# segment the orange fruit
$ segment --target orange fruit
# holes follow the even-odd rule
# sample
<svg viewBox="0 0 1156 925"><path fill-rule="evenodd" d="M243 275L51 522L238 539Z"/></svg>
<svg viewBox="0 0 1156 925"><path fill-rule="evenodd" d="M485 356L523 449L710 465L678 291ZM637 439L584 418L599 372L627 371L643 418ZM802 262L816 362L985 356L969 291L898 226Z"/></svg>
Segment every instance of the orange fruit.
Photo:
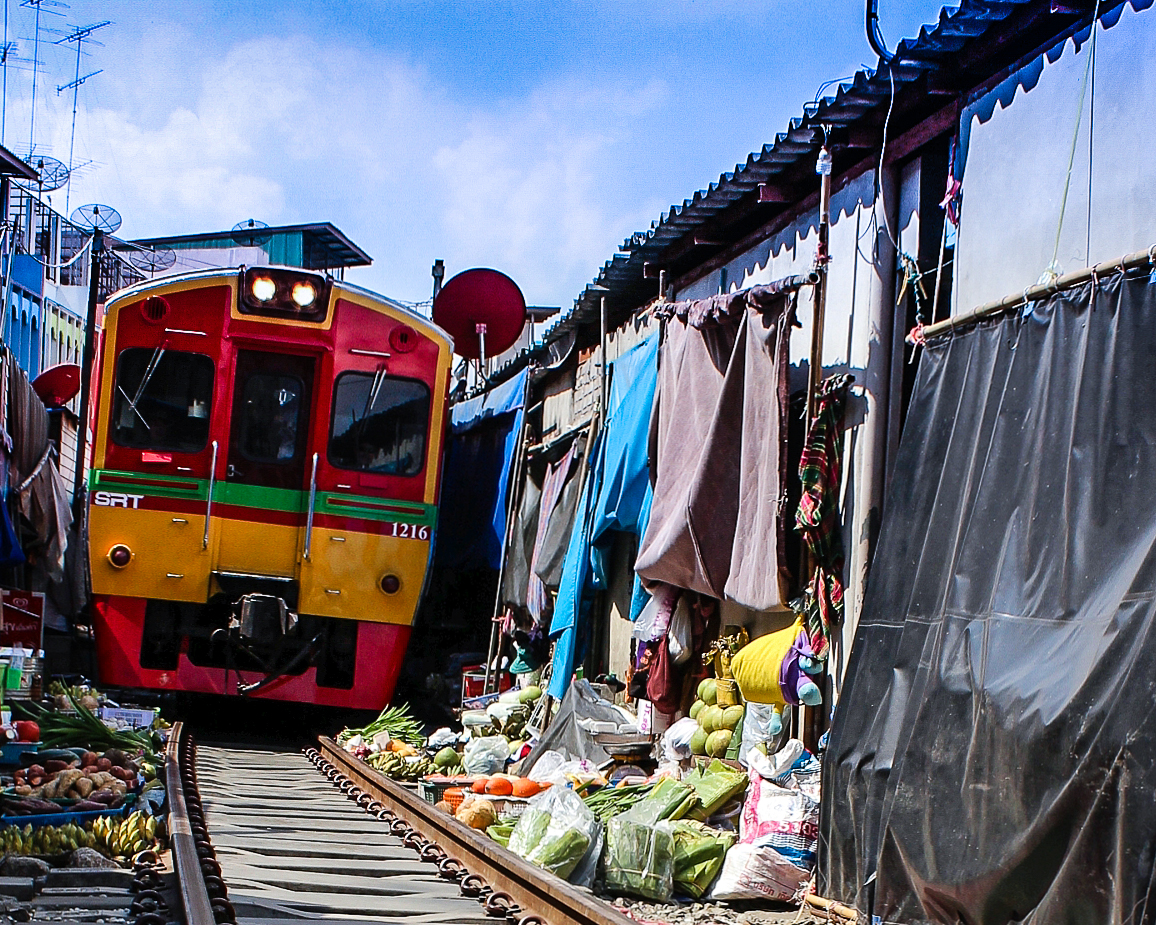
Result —
<svg viewBox="0 0 1156 925"><path fill-rule="evenodd" d="M484 792L491 795L502 796L510 796L513 792L513 784L508 780L504 778L493 778L487 782L484 788Z"/></svg>
<svg viewBox="0 0 1156 925"><path fill-rule="evenodd" d="M489 781L487 778L477 778L470 787L473 793L481 794L486 792Z"/></svg>
<svg viewBox="0 0 1156 925"><path fill-rule="evenodd" d="M537 782L527 778L521 778L513 783L512 795L516 797L528 798L537 794L541 790Z"/></svg>

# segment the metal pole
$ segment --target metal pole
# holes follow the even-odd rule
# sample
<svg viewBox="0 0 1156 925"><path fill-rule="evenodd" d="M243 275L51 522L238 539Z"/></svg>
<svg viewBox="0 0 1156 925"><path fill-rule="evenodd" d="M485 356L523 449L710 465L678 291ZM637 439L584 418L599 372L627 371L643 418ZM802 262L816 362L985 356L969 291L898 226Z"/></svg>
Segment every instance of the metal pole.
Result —
<svg viewBox="0 0 1156 925"><path fill-rule="evenodd" d="M600 300L601 363L600 368L600 408L603 420L607 418L607 410L608 398L607 394L608 374L608 339L606 305L606 299L603 295Z"/></svg>
<svg viewBox="0 0 1156 925"><path fill-rule="evenodd" d="M493 612L490 640L483 686L483 694L490 694L490 682L492 675L496 680L498 675L491 669L498 654L500 638L499 628L502 605L502 588L507 569L507 555L515 525L516 516L520 503L527 450L527 436L529 428L528 411L530 387L530 380L527 374L523 395L522 420L518 435L507 498L505 528L503 534L498 574L498 583ZM495 688L500 687L500 683L495 683Z"/></svg>
<svg viewBox="0 0 1156 925"><path fill-rule="evenodd" d="M99 279L103 246L103 233L99 230L94 230L91 246L90 276L82 369L80 404L80 420L78 428L76 456L76 470L74 484L74 505L78 503L82 495L87 447L87 431L90 417L91 385L95 356L96 320L99 290Z"/></svg>
<svg viewBox="0 0 1156 925"><path fill-rule="evenodd" d="M820 151L817 169L821 176L821 194L819 214L816 265L819 277L814 286L811 348L809 364L806 418L809 427L814 417L817 392L822 380L822 362L827 284L827 279L831 184L831 156L825 146Z"/></svg>

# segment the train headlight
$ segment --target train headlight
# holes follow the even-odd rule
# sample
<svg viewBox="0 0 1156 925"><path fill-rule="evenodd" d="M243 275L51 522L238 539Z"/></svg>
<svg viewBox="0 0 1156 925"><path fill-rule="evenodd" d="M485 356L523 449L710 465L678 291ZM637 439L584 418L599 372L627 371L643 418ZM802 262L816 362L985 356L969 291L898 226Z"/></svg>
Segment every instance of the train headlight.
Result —
<svg viewBox="0 0 1156 925"><path fill-rule="evenodd" d="M395 594L400 590L401 582L397 576L392 574L388 574L383 576L380 582L381 591L389 595Z"/></svg>
<svg viewBox="0 0 1156 925"><path fill-rule="evenodd" d="M112 566L118 569L122 569L130 563L133 557L133 554L130 548L122 544L116 544L110 548L107 554L107 559Z"/></svg>
<svg viewBox="0 0 1156 925"><path fill-rule="evenodd" d="M294 303L302 308L306 308L313 304L317 297L317 291L313 284L309 282L299 282L293 285L291 292L291 297Z"/></svg>
<svg viewBox="0 0 1156 925"><path fill-rule="evenodd" d="M258 276L252 279L251 287L251 291L254 298L261 302L269 302L275 297L277 288L274 280L266 276Z"/></svg>

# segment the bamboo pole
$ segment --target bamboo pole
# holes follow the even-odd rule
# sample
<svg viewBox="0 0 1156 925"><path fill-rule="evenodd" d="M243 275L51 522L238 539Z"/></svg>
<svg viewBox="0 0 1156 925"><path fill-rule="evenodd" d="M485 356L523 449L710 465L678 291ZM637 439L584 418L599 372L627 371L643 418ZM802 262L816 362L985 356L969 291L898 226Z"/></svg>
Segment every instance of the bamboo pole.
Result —
<svg viewBox="0 0 1156 925"><path fill-rule="evenodd" d="M1124 272L1146 266L1156 269L1156 245L1145 251L1140 251L1060 276L1054 281L1029 287L1023 292L986 304L976 309L927 326L922 331L925 340L965 327L1034 301L1039 301L1092 280L1117 272Z"/></svg>
<svg viewBox="0 0 1156 925"><path fill-rule="evenodd" d="M805 904L826 914L827 917L836 916L844 921L855 922L859 919L857 910L835 901L818 896L812 893L807 893L803 898Z"/></svg>

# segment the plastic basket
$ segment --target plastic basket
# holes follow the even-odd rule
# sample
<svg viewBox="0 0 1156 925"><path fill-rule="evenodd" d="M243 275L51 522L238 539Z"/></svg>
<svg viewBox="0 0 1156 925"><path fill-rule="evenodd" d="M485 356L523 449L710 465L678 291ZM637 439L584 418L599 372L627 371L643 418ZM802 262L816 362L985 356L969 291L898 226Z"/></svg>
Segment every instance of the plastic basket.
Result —
<svg viewBox="0 0 1156 925"><path fill-rule="evenodd" d="M418 783L418 792L422 799L431 804L435 804L444 800L446 791L453 788L459 788L468 791L473 783L473 778L456 779L440 777L422 779ZM454 807L462 801L459 797Z"/></svg>

